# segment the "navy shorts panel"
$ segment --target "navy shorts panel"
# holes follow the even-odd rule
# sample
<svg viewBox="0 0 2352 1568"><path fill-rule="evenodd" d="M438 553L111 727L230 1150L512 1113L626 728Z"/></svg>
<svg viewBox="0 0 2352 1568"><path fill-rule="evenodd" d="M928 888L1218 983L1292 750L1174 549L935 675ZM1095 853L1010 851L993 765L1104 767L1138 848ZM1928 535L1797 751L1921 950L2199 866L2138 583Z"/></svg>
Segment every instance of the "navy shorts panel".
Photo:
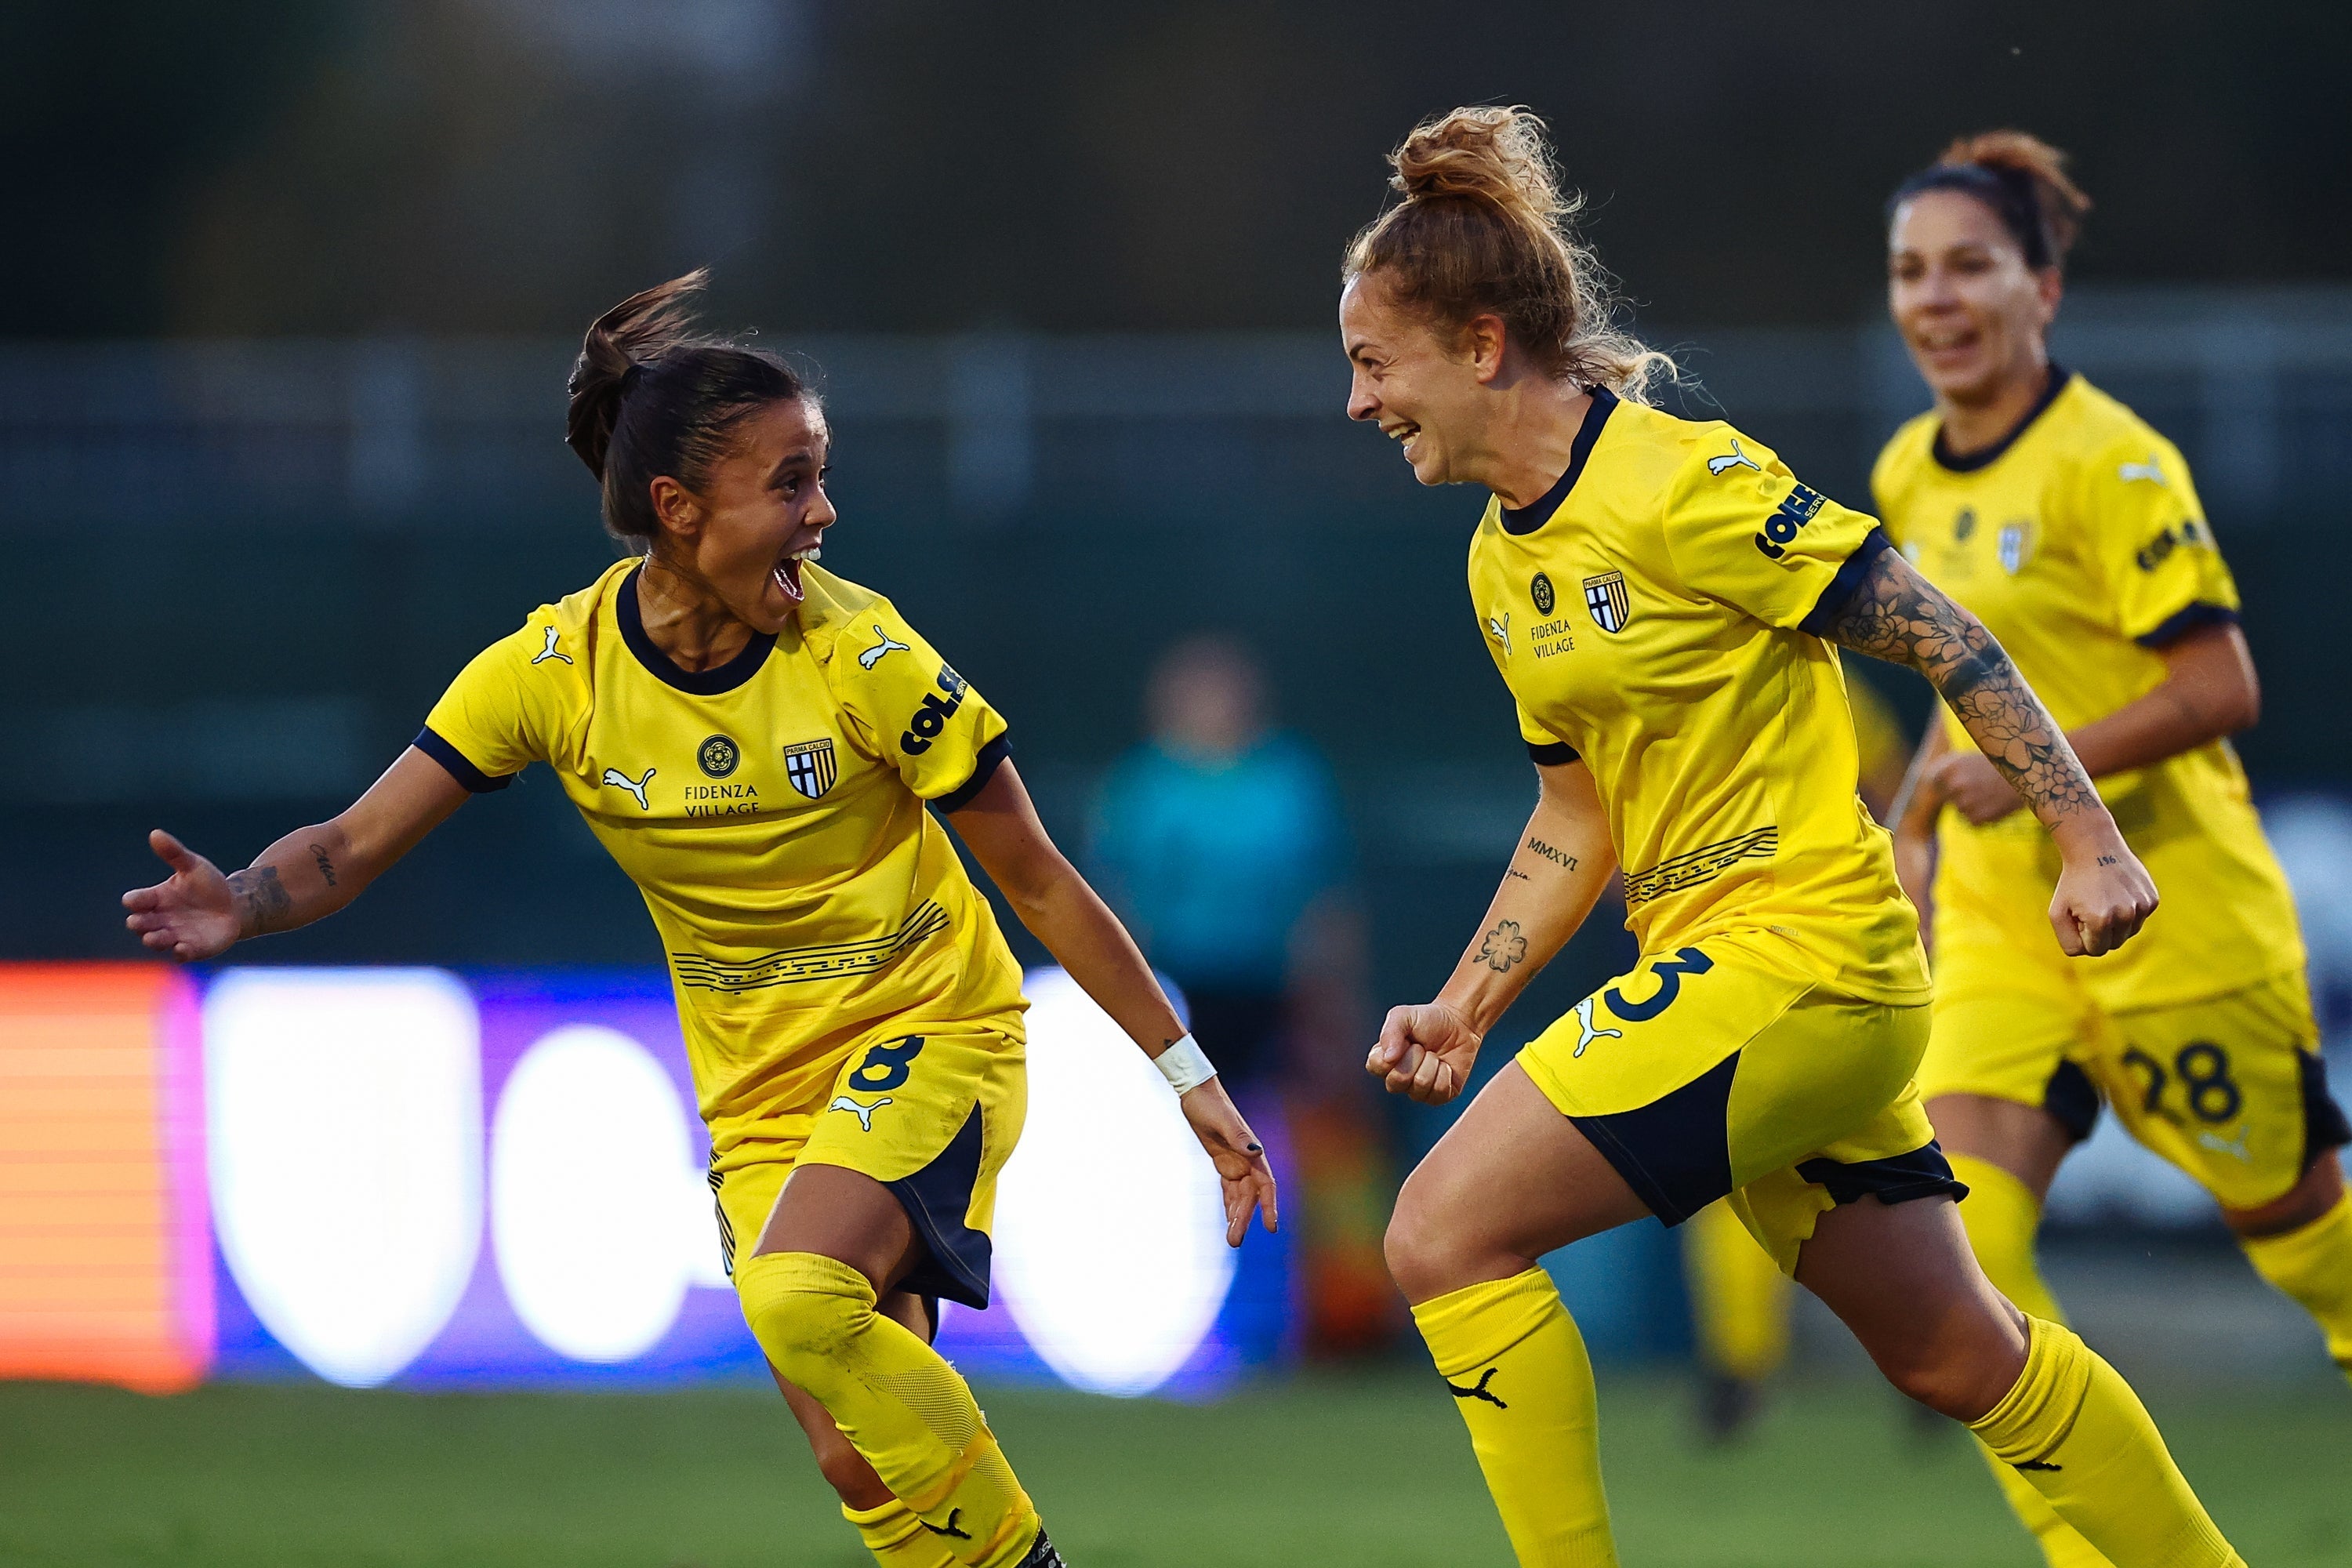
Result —
<svg viewBox="0 0 2352 1568"><path fill-rule="evenodd" d="M2302 1170L2306 1173L2323 1155L2352 1142L2352 1122L2329 1090L2326 1060L2315 1051L2300 1052L2299 1064L2305 1135Z"/></svg>
<svg viewBox="0 0 2352 1568"><path fill-rule="evenodd" d="M1948 1196L1957 1202L1966 1197L1969 1188L1957 1179L1937 1142L1933 1140L1919 1148L1899 1155L1848 1163L1823 1157L1803 1161L1796 1166L1799 1175L1827 1189L1835 1204L1844 1205L1871 1195L1888 1205L1937 1196Z"/></svg>
<svg viewBox="0 0 2352 1568"><path fill-rule="evenodd" d="M1733 1189L1727 1133L1729 1096L1740 1057L1735 1052L1697 1079L1651 1103L1624 1112L1570 1118L1664 1226L1675 1226Z"/></svg>
<svg viewBox="0 0 2352 1568"><path fill-rule="evenodd" d="M2081 1143L2093 1134L2102 1108L2100 1093L2087 1072L2073 1060L2062 1060L2045 1085L2042 1107L2063 1129L2072 1143Z"/></svg>
<svg viewBox="0 0 2352 1568"><path fill-rule="evenodd" d="M886 1184L898 1200L925 1247L926 1254L898 1284L897 1289L929 1298L940 1298L982 1310L989 1305L992 1244L988 1236L964 1224L979 1177L984 1147L982 1110L976 1103L957 1134L938 1156L914 1174Z"/></svg>

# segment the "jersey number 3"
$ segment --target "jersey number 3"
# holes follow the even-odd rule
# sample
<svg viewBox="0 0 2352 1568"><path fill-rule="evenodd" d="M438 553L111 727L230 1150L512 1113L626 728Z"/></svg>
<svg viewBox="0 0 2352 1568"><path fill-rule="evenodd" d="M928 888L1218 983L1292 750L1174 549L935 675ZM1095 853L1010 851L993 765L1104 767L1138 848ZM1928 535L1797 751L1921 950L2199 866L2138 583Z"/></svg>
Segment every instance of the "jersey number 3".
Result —
<svg viewBox="0 0 2352 1568"><path fill-rule="evenodd" d="M1684 947L1674 957L1658 962L1652 967L1659 987L1647 1001L1628 1002L1615 986L1609 989L1603 995L1612 1012L1622 1021L1639 1023L1654 1018L1669 1007L1678 996L1684 975L1704 974L1715 967L1712 959L1696 947Z"/></svg>

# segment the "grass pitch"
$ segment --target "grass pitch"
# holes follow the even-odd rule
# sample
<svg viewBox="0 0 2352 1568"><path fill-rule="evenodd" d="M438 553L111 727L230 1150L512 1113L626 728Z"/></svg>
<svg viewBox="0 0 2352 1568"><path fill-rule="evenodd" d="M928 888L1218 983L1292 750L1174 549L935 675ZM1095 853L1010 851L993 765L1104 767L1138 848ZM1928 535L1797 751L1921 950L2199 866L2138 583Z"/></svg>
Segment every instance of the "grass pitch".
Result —
<svg viewBox="0 0 2352 1568"><path fill-rule="evenodd" d="M166 1401L89 1388L0 1384L0 1563L276 1568L302 1564L869 1568L773 1394L735 1389L648 1395L420 1395L299 1386L218 1386ZM1450 1402L1425 1372L1307 1376L1206 1407L984 1390L992 1418L1075 1568L1219 1565L1507 1564L1509 1558ZM2040 1560L1957 1431L1922 1444L1881 1387L1833 1381L1784 1389L1751 1441L1726 1452L1700 1451L1687 1439L1685 1388L1669 1377L1613 1378L1603 1386L1604 1457L1624 1560L1642 1568L2032 1568ZM2150 1400L2179 1458L2244 1555L2267 1568L2352 1562L2352 1398L2339 1383L2156 1388Z"/></svg>

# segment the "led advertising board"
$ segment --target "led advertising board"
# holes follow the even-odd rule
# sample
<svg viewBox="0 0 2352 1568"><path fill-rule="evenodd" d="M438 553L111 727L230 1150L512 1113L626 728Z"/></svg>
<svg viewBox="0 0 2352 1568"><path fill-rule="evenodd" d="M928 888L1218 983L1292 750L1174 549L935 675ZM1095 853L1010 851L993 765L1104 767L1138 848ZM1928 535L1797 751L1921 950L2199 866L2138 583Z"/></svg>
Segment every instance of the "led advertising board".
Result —
<svg viewBox="0 0 2352 1568"><path fill-rule="evenodd" d="M726 1278L706 1174L709 1144L695 1109L667 978L658 972L453 973L436 969L228 968L199 980L154 965L0 966L0 1079L44 1085L40 1100L12 1094L0 1111L0 1376L89 1377L163 1389L213 1377L317 1376L351 1386L625 1385L765 1375ZM1057 1381L1105 1394L1206 1394L1286 1353L1291 1269L1286 1239L1258 1235L1237 1255L1223 1246L1216 1180L1157 1073L1066 975L1048 969L1029 975L1031 1100L1024 1135L1001 1181L992 1310L948 1309L940 1349L976 1375ZM1253 1123L1286 1163L1275 1107L1251 1106Z"/></svg>

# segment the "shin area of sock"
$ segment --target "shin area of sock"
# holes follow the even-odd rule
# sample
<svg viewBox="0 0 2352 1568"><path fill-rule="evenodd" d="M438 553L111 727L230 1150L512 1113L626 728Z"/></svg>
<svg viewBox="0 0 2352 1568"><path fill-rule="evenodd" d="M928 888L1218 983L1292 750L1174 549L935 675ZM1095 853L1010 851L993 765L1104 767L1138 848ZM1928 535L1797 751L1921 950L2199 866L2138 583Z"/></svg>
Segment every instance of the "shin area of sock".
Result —
<svg viewBox="0 0 2352 1568"><path fill-rule="evenodd" d="M1413 1318L1467 1425L1477 1458L1521 1568L1614 1568L1617 1563L1599 1464L1597 1403L1591 1364L1583 1342L1549 1276L1538 1268L1511 1279L1473 1285L1414 1307Z"/></svg>
<svg viewBox="0 0 2352 1568"><path fill-rule="evenodd" d="M1970 1427L1995 1457L2029 1482L2063 1520L2117 1568L2244 1568L2175 1465L2145 1406L2119 1375L2064 1326L2032 1319L2026 1367L2007 1396Z"/></svg>
<svg viewBox="0 0 2352 1568"><path fill-rule="evenodd" d="M963 1380L929 1343L877 1310L872 1285L855 1268L813 1253L756 1255L738 1267L736 1282L747 1321L769 1359L784 1377L814 1396L884 1482L941 1542L954 1562L973 1568L1007 1568L1019 1562L1039 1532L1037 1511L1011 1469Z"/></svg>
<svg viewBox="0 0 2352 1568"><path fill-rule="evenodd" d="M960 1568L955 1558L942 1544L943 1538L933 1533L904 1503L895 1498L877 1509L862 1510L845 1506L842 1510L878 1564L878 1568Z"/></svg>
<svg viewBox="0 0 2352 1568"><path fill-rule="evenodd" d="M2329 1352L2348 1377L2352 1377L2352 1194L2347 1194L2319 1218L2285 1234L2242 1239L2242 1247L2257 1272L2270 1284L2305 1307L2322 1329Z"/></svg>

